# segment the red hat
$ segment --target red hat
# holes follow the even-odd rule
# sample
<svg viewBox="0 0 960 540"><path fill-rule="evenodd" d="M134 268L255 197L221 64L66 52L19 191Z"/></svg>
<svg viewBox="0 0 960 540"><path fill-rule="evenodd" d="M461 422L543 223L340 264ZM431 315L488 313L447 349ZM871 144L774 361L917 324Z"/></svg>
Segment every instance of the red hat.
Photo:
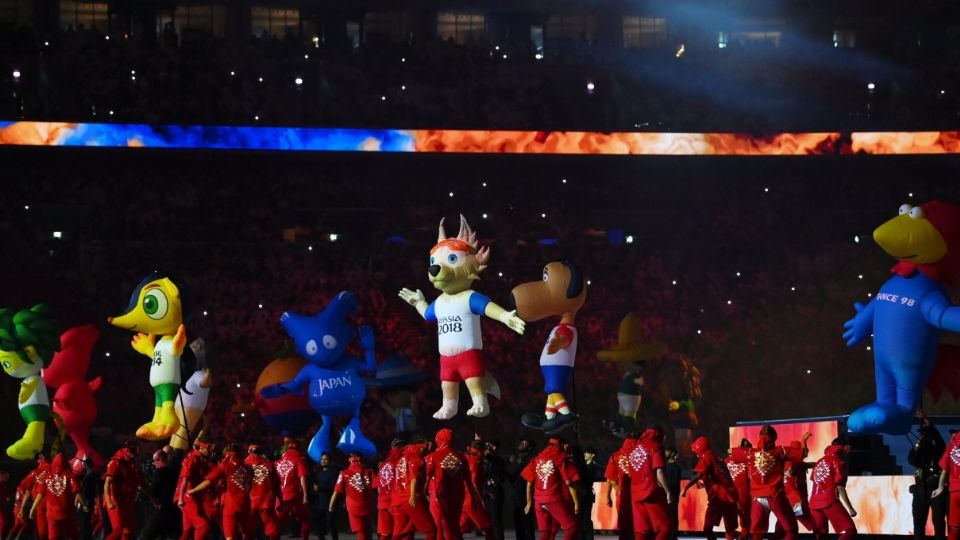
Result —
<svg viewBox="0 0 960 540"><path fill-rule="evenodd" d="M438 448L443 448L449 446L452 441L453 437L453 431L447 428L439 430L436 434L435 439Z"/></svg>

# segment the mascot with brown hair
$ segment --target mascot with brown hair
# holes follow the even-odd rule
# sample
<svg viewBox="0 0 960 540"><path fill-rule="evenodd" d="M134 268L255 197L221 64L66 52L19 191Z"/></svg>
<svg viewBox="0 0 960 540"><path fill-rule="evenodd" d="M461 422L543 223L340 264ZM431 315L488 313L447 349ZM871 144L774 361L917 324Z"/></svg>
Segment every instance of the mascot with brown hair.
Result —
<svg viewBox="0 0 960 540"><path fill-rule="evenodd" d="M582 308L586 299L587 288L582 273L569 260L551 262L544 267L541 280L521 284L514 288L511 294L519 316L526 321L532 322L555 316L561 318L550 333L540 357L540 364L545 386L546 402L544 414L528 413L523 416L522 423L528 427L554 433L571 424L576 420L565 395L571 379L575 363L577 347L577 331L574 325L577 312Z"/></svg>

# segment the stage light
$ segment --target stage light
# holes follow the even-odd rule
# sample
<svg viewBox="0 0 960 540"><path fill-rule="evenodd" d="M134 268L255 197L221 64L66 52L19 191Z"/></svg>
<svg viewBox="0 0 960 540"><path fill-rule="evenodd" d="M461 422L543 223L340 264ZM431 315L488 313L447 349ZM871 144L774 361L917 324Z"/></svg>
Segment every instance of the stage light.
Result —
<svg viewBox="0 0 960 540"><path fill-rule="evenodd" d="M308 251L312 251L313 249L313 247L312 246L308 246Z"/></svg>
<svg viewBox="0 0 960 540"><path fill-rule="evenodd" d="M498 277L503 277L503 272L498 272Z"/></svg>
<svg viewBox="0 0 960 540"><path fill-rule="evenodd" d="M109 41L110 40L110 36L108 34L106 37L105 35L105 40Z"/></svg>
<svg viewBox="0 0 960 540"><path fill-rule="evenodd" d="M309 60L309 54L304 54L304 58L305 60Z"/></svg>
<svg viewBox="0 0 960 540"><path fill-rule="evenodd" d="M203 316L207 316L208 314L208 312L207 311L203 311Z"/></svg>
<svg viewBox="0 0 960 540"><path fill-rule="evenodd" d="M567 183L567 179L566 178L562 178L562 183L565 184Z"/></svg>
<svg viewBox="0 0 960 540"><path fill-rule="evenodd" d="M255 115L254 118L255 121L259 121L259 115Z"/></svg>
<svg viewBox="0 0 960 540"><path fill-rule="evenodd" d="M406 85L401 85L401 90L404 91L406 90Z"/></svg>
<svg viewBox="0 0 960 540"><path fill-rule="evenodd" d="M111 117L112 116L114 115L114 111L113 110L109 110L108 113Z"/></svg>
<svg viewBox="0 0 960 540"><path fill-rule="evenodd" d="M452 197L450 198L454 197L454 192L449 192L449 197Z"/></svg>
<svg viewBox="0 0 960 540"><path fill-rule="evenodd" d="M593 93L595 89L595 85L592 81L588 81L586 85L586 89L588 94L592 94Z"/></svg>
<svg viewBox="0 0 960 540"><path fill-rule="evenodd" d="M484 213L483 212L482 217L483 219L487 219L488 218L488 214Z"/></svg>
<svg viewBox="0 0 960 540"><path fill-rule="evenodd" d="M875 90L876 86L875 83L871 82L867 84L867 89L871 91Z"/></svg>
<svg viewBox="0 0 960 540"><path fill-rule="evenodd" d="M736 277L740 277L741 275L741 273L740 272L736 272Z"/></svg>
<svg viewBox="0 0 960 540"><path fill-rule="evenodd" d="M676 286L677 285L677 281L675 280L673 280L672 283L673 286Z"/></svg>
<svg viewBox="0 0 960 540"><path fill-rule="evenodd" d="M319 37L317 36L313 36L311 40L315 47L318 47L319 41Z"/></svg>
<svg viewBox="0 0 960 540"><path fill-rule="evenodd" d="M502 57L503 59L507 59L508 57L508 55L507 54L503 54Z"/></svg>
<svg viewBox="0 0 960 540"><path fill-rule="evenodd" d="M625 241L627 244L631 244L634 242L634 238L633 235L627 235L625 239Z"/></svg>
<svg viewBox="0 0 960 540"><path fill-rule="evenodd" d="M297 77L294 79L294 83L298 86L300 86L303 84L303 80L301 77Z"/></svg>
<svg viewBox="0 0 960 540"><path fill-rule="evenodd" d="M245 413L243 412L241 412L240 415L241 418L244 418L245 417Z"/></svg>
<svg viewBox="0 0 960 540"><path fill-rule="evenodd" d="M702 334L702 331L699 329L697 329L697 334L700 335Z"/></svg>
<svg viewBox="0 0 960 540"><path fill-rule="evenodd" d="M54 231L52 235L54 239L61 239L62 237L62 232L60 231Z"/></svg>
<svg viewBox="0 0 960 540"><path fill-rule="evenodd" d="M498 45L493 48L497 51L501 50L500 49L500 46Z"/></svg>
<svg viewBox="0 0 960 540"><path fill-rule="evenodd" d="M21 76L21 72L17 69L15 69L14 71L13 69L12 75L15 80L19 80Z"/></svg>
<svg viewBox="0 0 960 540"><path fill-rule="evenodd" d="M263 307L263 305L262 304L258 304L258 309L262 309Z"/></svg>
<svg viewBox="0 0 960 540"><path fill-rule="evenodd" d="M854 238L854 242L858 244L860 243L860 239L859 235L855 235Z"/></svg>
<svg viewBox="0 0 960 540"><path fill-rule="evenodd" d="M236 389L237 387L238 389L241 388L241 384L239 383L237 383L236 385Z"/></svg>
<svg viewBox="0 0 960 540"><path fill-rule="evenodd" d="M863 275L861 274L859 274L858 276L859 277L857 278L862 280L863 279Z"/></svg>
<svg viewBox="0 0 960 540"><path fill-rule="evenodd" d="M329 239L331 242L335 242L339 240L339 234L335 233L330 233L329 235Z"/></svg>
<svg viewBox="0 0 960 540"><path fill-rule="evenodd" d="M796 289L793 285L790 289L791 291L795 291Z"/></svg>
<svg viewBox="0 0 960 540"><path fill-rule="evenodd" d="M258 82L262 83L263 81L263 77L258 77Z"/></svg>
<svg viewBox="0 0 960 540"><path fill-rule="evenodd" d="M682 57L685 52L685 46L684 44L680 44L675 54L675 57L678 58Z"/></svg>
<svg viewBox="0 0 960 540"><path fill-rule="evenodd" d="M869 298L872 297L872 293L867 293L867 297Z"/></svg>
<svg viewBox="0 0 960 540"><path fill-rule="evenodd" d="M945 95L945 90L941 89L940 91L940 95Z"/></svg>
<svg viewBox="0 0 960 540"><path fill-rule="evenodd" d="M587 286L592 285L592 281L591 280L587 280L587 285L589 285Z"/></svg>
<svg viewBox="0 0 960 540"><path fill-rule="evenodd" d="M130 72L131 75L135 75L136 73L136 71L132 69Z"/></svg>
<svg viewBox="0 0 960 540"><path fill-rule="evenodd" d="M29 205L25 205L24 208L25 210L29 210L30 208L30 206Z"/></svg>
<svg viewBox="0 0 960 540"><path fill-rule="evenodd" d="M731 305L732 303L732 301L731 300L727 300L727 305Z"/></svg>
<svg viewBox="0 0 960 540"><path fill-rule="evenodd" d="M535 59L540 60L544 59L542 54L538 52L538 53L535 54Z"/></svg>
<svg viewBox="0 0 960 540"><path fill-rule="evenodd" d="M235 71L230 71L229 74L231 76L235 76Z"/></svg>
<svg viewBox="0 0 960 540"><path fill-rule="evenodd" d="M386 96L381 96L381 101L386 101L387 97L386 99Z"/></svg>
<svg viewBox="0 0 960 540"><path fill-rule="evenodd" d="M769 188L767 187L765 187L764 190L765 193L769 192Z"/></svg>
<svg viewBox="0 0 960 540"><path fill-rule="evenodd" d="M811 374L813 372L809 369L807 369L806 372L807 374Z"/></svg>
<svg viewBox="0 0 960 540"><path fill-rule="evenodd" d="M131 81L136 81L136 76L134 75L131 76Z"/></svg>
<svg viewBox="0 0 960 540"><path fill-rule="evenodd" d="M402 57L401 60L402 63L405 63L406 60L405 57Z"/></svg>
<svg viewBox="0 0 960 540"><path fill-rule="evenodd" d="M486 182L482 182L482 187L487 187L487 183Z"/></svg>
<svg viewBox="0 0 960 540"><path fill-rule="evenodd" d="M47 47L50 45L49 41L44 41L44 46Z"/></svg>
<svg viewBox="0 0 960 540"><path fill-rule="evenodd" d="M912 193L908 193L908 197L912 198L914 194L911 192Z"/></svg>
<svg viewBox="0 0 960 540"><path fill-rule="evenodd" d="M110 357L110 352L106 352L105 355L105 357Z"/></svg>
<svg viewBox="0 0 960 540"><path fill-rule="evenodd" d="M545 218L544 219L546 218L546 214L545 213L541 213L541 218Z"/></svg>
<svg viewBox="0 0 960 540"><path fill-rule="evenodd" d="M871 351L872 350L871 346L867 346L866 349L867 351Z"/></svg>

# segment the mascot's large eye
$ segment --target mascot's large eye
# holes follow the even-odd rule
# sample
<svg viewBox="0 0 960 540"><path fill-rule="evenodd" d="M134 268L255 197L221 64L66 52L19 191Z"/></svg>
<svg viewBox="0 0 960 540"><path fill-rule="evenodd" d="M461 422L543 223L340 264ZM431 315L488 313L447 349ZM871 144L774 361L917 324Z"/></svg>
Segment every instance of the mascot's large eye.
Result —
<svg viewBox="0 0 960 540"><path fill-rule="evenodd" d="M306 353L310 356L312 356L316 354L318 350L318 345L316 340L311 339L306 343L305 348Z"/></svg>
<svg viewBox="0 0 960 540"><path fill-rule="evenodd" d="M544 268L543 273L543 281L548 281L549 276L548 269Z"/></svg>
<svg viewBox="0 0 960 540"><path fill-rule="evenodd" d="M323 344L326 349L331 350L335 348L338 344L337 340L334 336L330 335L325 335L323 338Z"/></svg>
<svg viewBox="0 0 960 540"><path fill-rule="evenodd" d="M899 215L903 215L908 213L912 210L912 206L908 204L904 204L900 206L899 211Z"/></svg>
<svg viewBox="0 0 960 540"><path fill-rule="evenodd" d="M8 361L3 361L2 364L4 369L6 370L11 368L12 367L10 362Z"/></svg>
<svg viewBox="0 0 960 540"><path fill-rule="evenodd" d="M910 210L909 214L911 218L916 219L923 218L924 216L923 210L919 207L914 207Z"/></svg>
<svg viewBox="0 0 960 540"><path fill-rule="evenodd" d="M458 256L455 254L449 254L447 258L449 263L451 264L455 264L458 260Z"/></svg>
<svg viewBox="0 0 960 540"><path fill-rule="evenodd" d="M168 308L168 301L166 295L160 289L153 289L145 294L142 304L142 307L147 316L156 320L162 319L167 314Z"/></svg>
<svg viewBox="0 0 960 540"><path fill-rule="evenodd" d="M429 260L429 265L431 266L436 265L436 258L435 256L431 256Z"/></svg>

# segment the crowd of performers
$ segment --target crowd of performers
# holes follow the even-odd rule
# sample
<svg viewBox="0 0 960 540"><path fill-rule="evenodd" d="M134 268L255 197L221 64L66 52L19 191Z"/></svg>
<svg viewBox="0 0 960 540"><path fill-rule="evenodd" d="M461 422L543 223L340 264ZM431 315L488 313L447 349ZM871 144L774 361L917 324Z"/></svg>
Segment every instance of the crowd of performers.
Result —
<svg viewBox="0 0 960 540"><path fill-rule="evenodd" d="M768 535L770 513L777 518L773 540L795 540L799 522L822 539L831 527L844 540L858 536L852 518L857 515L846 494L845 443L836 438L816 463L806 462L808 432L800 440L779 446L775 429L764 425L755 444L745 439L722 458L702 436L691 447L698 458L692 476L681 491L679 476L671 473L662 430L656 427L630 434L604 467L592 461L594 450L582 451L589 461L578 460L571 444L555 436L537 453L528 440L522 440L508 462L497 455L497 442L474 439L461 451L453 446L453 431L442 428L433 439L395 440L375 469L358 454L351 454L346 469L332 468L325 454L317 477L296 442L288 439L278 459L272 461L260 445L227 444L214 459L214 446L200 437L185 456L168 447L153 453L153 475L149 481L137 461L141 446L134 440L123 445L107 463L105 472L75 471L61 452L48 461L44 455L14 490L13 524L0 523L3 538L51 540L104 537L109 540L177 538L181 540L279 538L296 520L303 540L311 534L310 484L326 483L327 494L321 502L333 540L337 538L334 521L338 508L345 506L351 531L361 540L411 540L416 532L431 540L462 540L465 532L478 531L488 540L503 540L504 487L513 474L517 540L532 540L539 529L538 540L553 540L561 530L565 539L592 538L593 482L607 480L599 501L617 509L620 540L666 540L677 536L676 501L691 489L705 489L707 497L702 534L716 540L715 527L722 525L728 538L759 540ZM949 491L949 540L960 539L960 434L955 434L938 461L942 472L934 498ZM134 505L141 494L152 505L143 528L139 529ZM813 490L807 493L808 470ZM10 480L3 472L0 487Z"/></svg>

